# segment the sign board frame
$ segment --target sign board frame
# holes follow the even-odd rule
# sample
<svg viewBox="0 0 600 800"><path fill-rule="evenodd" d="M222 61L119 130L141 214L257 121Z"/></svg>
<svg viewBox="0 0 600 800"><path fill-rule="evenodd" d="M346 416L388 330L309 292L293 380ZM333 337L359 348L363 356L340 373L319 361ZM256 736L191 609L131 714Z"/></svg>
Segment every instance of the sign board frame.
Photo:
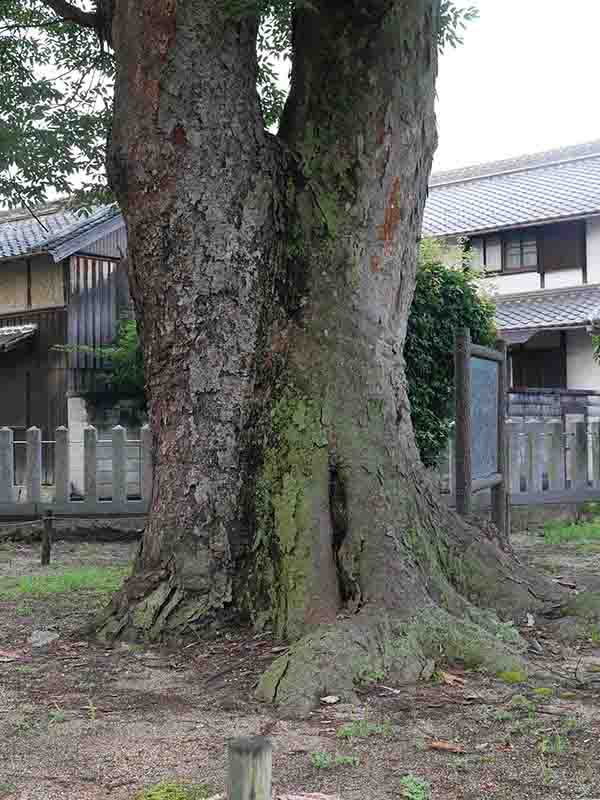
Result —
<svg viewBox="0 0 600 800"><path fill-rule="evenodd" d="M472 344L470 331L465 329L456 336L455 359L456 430L455 484L456 490L456 510L462 517L472 512L472 495L487 488L492 490L492 520L504 536L508 534L508 493L506 415L507 393L507 346L505 341L497 341L495 349ZM496 439L497 455L496 463L497 471L487 475L473 477L473 438L472 421L473 401L471 364L474 358L498 363L497 400L495 414Z"/></svg>

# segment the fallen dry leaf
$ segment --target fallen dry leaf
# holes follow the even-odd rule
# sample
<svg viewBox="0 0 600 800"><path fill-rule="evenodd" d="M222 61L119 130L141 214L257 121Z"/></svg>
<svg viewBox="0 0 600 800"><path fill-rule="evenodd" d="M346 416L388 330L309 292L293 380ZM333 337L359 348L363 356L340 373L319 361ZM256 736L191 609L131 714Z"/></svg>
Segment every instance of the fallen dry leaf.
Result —
<svg viewBox="0 0 600 800"><path fill-rule="evenodd" d="M445 671L441 671L440 675L444 683L451 686L456 685L465 685L465 679L459 676Z"/></svg>
<svg viewBox="0 0 600 800"><path fill-rule="evenodd" d="M402 693L402 689L397 689L383 685L380 685L379 689L380 688L392 693L398 695Z"/></svg>
<svg viewBox="0 0 600 800"><path fill-rule="evenodd" d="M465 748L461 745L444 740L430 739L425 742L429 750L430 749L454 753L465 753Z"/></svg>
<svg viewBox="0 0 600 800"><path fill-rule="evenodd" d="M20 652L12 650L0 650L0 663L7 663L18 660L22 655Z"/></svg>

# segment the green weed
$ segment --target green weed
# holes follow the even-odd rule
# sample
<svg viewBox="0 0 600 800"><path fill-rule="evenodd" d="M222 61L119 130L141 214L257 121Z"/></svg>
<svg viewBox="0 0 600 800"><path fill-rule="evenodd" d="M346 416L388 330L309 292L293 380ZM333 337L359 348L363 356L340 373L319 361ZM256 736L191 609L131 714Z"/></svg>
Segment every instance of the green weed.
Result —
<svg viewBox="0 0 600 800"><path fill-rule="evenodd" d="M568 745L567 739L557 733L549 736L543 736L538 745L538 748L543 755L550 754L559 754L563 752L567 749Z"/></svg>
<svg viewBox="0 0 600 800"><path fill-rule="evenodd" d="M400 782L401 792L400 797L404 800L430 800L430 786L427 782L420 779L411 774L403 776Z"/></svg>
<svg viewBox="0 0 600 800"><path fill-rule="evenodd" d="M342 739L367 738L373 736L379 736L389 737L392 733L392 728L391 724L388 720L382 724L378 724L372 723L366 720L359 720L346 723L339 728L336 733L337 737Z"/></svg>
<svg viewBox="0 0 600 800"><path fill-rule="evenodd" d="M310 757L312 765L317 769L327 769L331 767L332 763L332 756L328 753L320 751L311 753Z"/></svg>
<svg viewBox="0 0 600 800"><path fill-rule="evenodd" d="M317 769L328 769L334 766L358 766L360 762L359 758L357 756L345 755L337 755L333 758L331 754L322 751L312 752L310 756L312 765Z"/></svg>
<svg viewBox="0 0 600 800"><path fill-rule="evenodd" d="M55 709L49 710L49 716L50 724L63 723L66 719L66 714L56 705Z"/></svg>

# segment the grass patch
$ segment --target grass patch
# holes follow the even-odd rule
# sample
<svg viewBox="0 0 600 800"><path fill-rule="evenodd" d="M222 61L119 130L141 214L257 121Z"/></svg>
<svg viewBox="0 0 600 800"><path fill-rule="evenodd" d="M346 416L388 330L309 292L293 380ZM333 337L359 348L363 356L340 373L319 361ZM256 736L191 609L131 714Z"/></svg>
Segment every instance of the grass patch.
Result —
<svg viewBox="0 0 600 800"><path fill-rule="evenodd" d="M575 542L600 542L600 519L583 522L568 522L556 520L545 523L543 529L545 542L551 545Z"/></svg>
<svg viewBox="0 0 600 800"><path fill-rule="evenodd" d="M371 723L366 720L359 720L344 724L337 730L336 734L338 738L351 740L355 738L367 738L373 736L380 736L389 737L392 733L392 728L391 724L388 720L382 724Z"/></svg>
<svg viewBox="0 0 600 800"><path fill-rule="evenodd" d="M172 782L162 782L143 790L135 795L132 800L204 800L209 797L214 793L210 788L205 785L197 786Z"/></svg>
<svg viewBox="0 0 600 800"><path fill-rule="evenodd" d="M41 599L57 594L66 594L81 590L87 590L99 593L111 593L117 590L128 572L129 567L82 567L65 570L55 574L46 575L24 576L20 578L6 578L0 579L0 600L15 600L24 598Z"/></svg>

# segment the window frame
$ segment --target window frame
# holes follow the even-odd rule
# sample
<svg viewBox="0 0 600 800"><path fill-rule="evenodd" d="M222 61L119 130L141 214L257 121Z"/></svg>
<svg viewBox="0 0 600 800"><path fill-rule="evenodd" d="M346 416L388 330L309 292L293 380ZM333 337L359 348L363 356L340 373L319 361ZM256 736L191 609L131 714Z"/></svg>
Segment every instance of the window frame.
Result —
<svg viewBox="0 0 600 800"><path fill-rule="evenodd" d="M508 231L477 235L471 237L470 241L477 240L481 241L481 269L490 277L503 274L518 274L535 272L540 273L540 242L537 230L532 228L525 228ZM492 268L488 270L486 262L487 250L487 240L496 239L500 241L500 269ZM520 266L507 266L507 248L510 242L519 239L520 261ZM531 240L535 241L536 265L524 265L524 240Z"/></svg>

